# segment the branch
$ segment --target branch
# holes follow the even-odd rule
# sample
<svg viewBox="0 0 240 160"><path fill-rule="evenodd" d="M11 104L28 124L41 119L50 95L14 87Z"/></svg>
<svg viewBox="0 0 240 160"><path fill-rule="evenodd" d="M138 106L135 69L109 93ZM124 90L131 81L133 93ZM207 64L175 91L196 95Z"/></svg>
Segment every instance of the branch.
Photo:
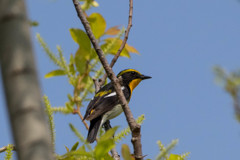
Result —
<svg viewBox="0 0 240 160"><path fill-rule="evenodd" d="M128 37L130 30L132 26L132 22L133 6L133 0L129 0L129 12L128 25L126 30L125 33L124 39L118 51L115 55L110 64L111 69L112 68L116 62L125 46L128 39ZM100 82L101 87L105 82L107 77L107 74L105 73Z"/></svg>
<svg viewBox="0 0 240 160"><path fill-rule="evenodd" d="M95 88L95 93L97 93L100 89L101 85L99 81L98 80L93 78L93 80Z"/></svg>
<svg viewBox="0 0 240 160"><path fill-rule="evenodd" d="M84 125L87 130L89 130L89 127L85 120L83 120L83 117L80 111L80 107L78 103L77 105L77 109L74 109L73 114L78 114Z"/></svg>
<svg viewBox="0 0 240 160"><path fill-rule="evenodd" d="M32 45L30 27L26 12L25 1L23 0L0 0L0 36L0 65L4 89L8 110L8 114L10 119L14 142L18 151L17 154L19 160L53 160L53 152L51 142L50 134L42 101L41 92L34 56Z"/></svg>
<svg viewBox="0 0 240 160"><path fill-rule="evenodd" d="M7 146L2 147L0 149L0 153L5 152L7 150ZM13 150L17 151L16 150L16 148L13 144L12 149Z"/></svg>
<svg viewBox="0 0 240 160"><path fill-rule="evenodd" d="M125 115L129 126L132 132L132 141L131 139L134 149L134 154L136 159L139 160L143 159L142 154L141 133L140 135L141 126L137 124L133 116L123 93L120 86L119 81L112 70L107 61L102 50L101 49L98 43L91 30L89 23L84 15L84 14L78 1L79 0L73 0L74 5L78 15L86 31L88 36L91 41L102 64L108 76L112 82L114 86L116 92L120 101Z"/></svg>

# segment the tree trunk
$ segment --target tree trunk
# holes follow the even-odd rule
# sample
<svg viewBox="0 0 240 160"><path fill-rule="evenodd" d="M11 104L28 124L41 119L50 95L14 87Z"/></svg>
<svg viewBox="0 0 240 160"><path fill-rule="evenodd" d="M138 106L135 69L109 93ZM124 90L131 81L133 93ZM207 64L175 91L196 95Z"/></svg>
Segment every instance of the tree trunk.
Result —
<svg viewBox="0 0 240 160"><path fill-rule="evenodd" d="M44 112L37 75L33 54L33 51L31 43L29 24L26 14L24 0L0 0L0 56L1 70L5 94L8 107L8 112L10 117L12 130L16 147L18 158L20 160L48 160L52 159L52 152L50 134Z"/></svg>

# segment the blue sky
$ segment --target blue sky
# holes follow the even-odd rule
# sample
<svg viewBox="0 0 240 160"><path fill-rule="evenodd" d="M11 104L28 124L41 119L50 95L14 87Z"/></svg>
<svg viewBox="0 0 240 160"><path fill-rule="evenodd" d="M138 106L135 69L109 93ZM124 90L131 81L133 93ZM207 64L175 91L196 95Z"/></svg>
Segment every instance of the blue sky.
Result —
<svg viewBox="0 0 240 160"><path fill-rule="evenodd" d="M234 117L231 97L214 83L214 75L212 69L213 65L220 65L230 70L240 68L239 62L240 56L240 2L236 0L151 0L147 1L139 0L134 2L133 25L129 37L128 43L138 49L141 55L132 55L131 59L120 58L114 68L116 73L126 68L135 68L144 74L154 77L150 80L143 81L134 91L130 104L134 117L145 114L146 119L142 127L142 137L143 153L149 158L155 158L159 152L156 141L161 140L164 144L168 144L174 139L179 138L179 144L172 152L178 154L190 152L189 160L196 160L209 159L228 160L239 159L240 137L240 126ZM44 75L55 68L36 41L35 36L39 32L53 51L57 52L56 45L61 45L65 55L69 58L70 53L75 53L77 46L72 40L69 32L69 28L82 28L81 24L71 1L49 0L37 0L33 1L27 0L29 18L37 21L41 24L32 30L32 34L36 60L43 94L48 95L52 106L62 106L67 100L66 93L72 93L72 87L68 85L66 78L60 78L44 79ZM70 130L68 124L73 123L85 137L87 133L79 119L76 115L66 115L56 114L55 117L57 138L56 136L57 153L61 154L65 152L64 145L70 147L78 140ZM91 12L99 12L105 17L108 27L119 25L126 27L128 15L128 0L119 1L115 0L98 1L101 7L91 10ZM0 125L1 129L0 147L12 142L11 134L2 89L0 89ZM123 114L110 122L114 125L126 126L125 118ZM129 136L123 143L131 145ZM0 153L0 159L5 156ZM81 111L85 113L85 107Z"/></svg>

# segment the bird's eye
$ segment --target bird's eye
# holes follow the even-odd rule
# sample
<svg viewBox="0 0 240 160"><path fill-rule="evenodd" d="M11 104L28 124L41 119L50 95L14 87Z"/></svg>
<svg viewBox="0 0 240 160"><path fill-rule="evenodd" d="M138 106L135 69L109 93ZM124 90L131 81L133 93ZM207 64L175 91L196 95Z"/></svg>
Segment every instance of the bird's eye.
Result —
<svg viewBox="0 0 240 160"><path fill-rule="evenodd" d="M136 72L133 72L132 70L131 75L136 75Z"/></svg>

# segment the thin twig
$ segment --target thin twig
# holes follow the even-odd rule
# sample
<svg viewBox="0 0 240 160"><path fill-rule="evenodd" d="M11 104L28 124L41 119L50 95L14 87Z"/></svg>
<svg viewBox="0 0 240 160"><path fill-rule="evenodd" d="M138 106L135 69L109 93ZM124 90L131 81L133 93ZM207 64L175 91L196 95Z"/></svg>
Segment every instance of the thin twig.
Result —
<svg viewBox="0 0 240 160"><path fill-rule="evenodd" d="M125 33L124 39L118 51L115 55L110 64L111 69L112 68L116 62L121 53L125 46L128 39L128 37L130 30L132 26L132 22L133 8L133 0L129 0L129 12L128 25L126 30ZM107 74L105 73L100 82L100 86L101 86L105 83L107 76Z"/></svg>
<svg viewBox="0 0 240 160"><path fill-rule="evenodd" d="M95 87L95 93L97 93L100 89L101 86L99 81L98 80L93 78L93 80Z"/></svg>
<svg viewBox="0 0 240 160"><path fill-rule="evenodd" d="M5 152L7 150L7 146L2 147L0 149L0 153ZM16 150L16 148L14 144L12 147L12 150Z"/></svg>
<svg viewBox="0 0 240 160"><path fill-rule="evenodd" d="M134 154L136 159L138 160L142 160L143 158L142 153L141 134L140 135L141 126L136 123L135 119L134 119L125 97L122 92L121 87L119 83L119 81L112 70L107 61L102 50L99 45L91 30L89 23L84 15L78 0L73 0L74 5L77 13L86 31L88 36L92 43L101 62L108 76L113 83L114 87L119 99L121 104L128 123L132 132L132 141L131 139L134 149Z"/></svg>
<svg viewBox="0 0 240 160"><path fill-rule="evenodd" d="M77 105L77 110L76 108L73 112L73 114L78 114L84 125L87 130L89 130L89 127L85 120L83 120L83 117L80 111L80 107L78 103Z"/></svg>

